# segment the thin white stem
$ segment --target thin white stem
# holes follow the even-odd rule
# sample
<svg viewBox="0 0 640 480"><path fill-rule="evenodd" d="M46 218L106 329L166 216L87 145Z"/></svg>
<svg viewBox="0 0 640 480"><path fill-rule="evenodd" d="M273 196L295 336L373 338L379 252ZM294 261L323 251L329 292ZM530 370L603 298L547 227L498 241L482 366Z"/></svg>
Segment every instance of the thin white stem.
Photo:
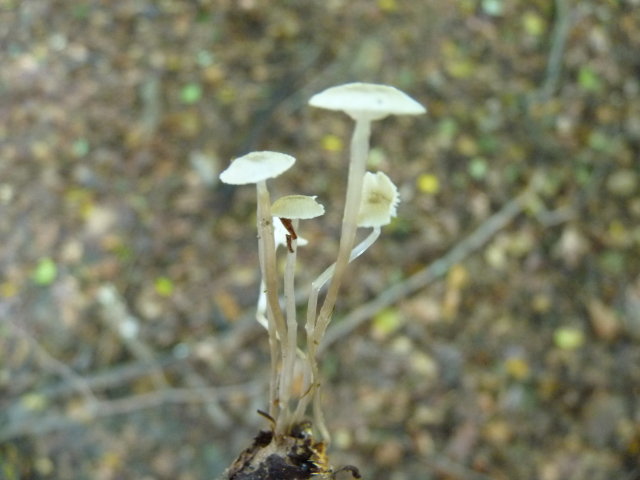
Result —
<svg viewBox="0 0 640 480"><path fill-rule="evenodd" d="M300 399L293 417L294 422L302 417L311 399L314 399L314 410L317 412L319 408L319 397L313 390L317 392L318 382L318 371L317 366L316 353L320 343L321 337L317 337L315 322L318 296L320 291L323 287L331 278L335 270L335 262L312 282L311 289L309 296L305 329L307 337L308 352L307 359L308 370L305 376L305 390L310 390L310 392ZM380 227L374 227L366 238L353 248L349 257L349 262L353 261L365 252L379 237L381 232ZM318 425L318 428L322 431L324 425ZM310 388L313 381L314 387Z"/></svg>
<svg viewBox="0 0 640 480"><path fill-rule="evenodd" d="M331 439L329 431L326 425L324 414L321 407L321 393L320 389L317 389L314 394L314 402L313 406L314 420L314 425L318 430L323 441L327 444L329 444Z"/></svg>
<svg viewBox="0 0 640 480"><path fill-rule="evenodd" d="M288 251L287 255L284 278L284 290L285 298L287 335L286 339L282 339L283 344L283 348L286 352L283 356L283 364L282 373L280 379L280 392L279 394L282 411L282 415L278 418L276 425L275 434L284 434L284 430L289 427L288 422L288 417L290 413L290 407L289 403L291 396L291 387L293 379L297 345L297 325L295 295L295 269L297 253L297 243L295 239L291 239L291 251ZM293 231L297 230L299 221L297 220L292 220Z"/></svg>
<svg viewBox="0 0 640 480"><path fill-rule="evenodd" d="M269 340L270 356L272 360L270 370L270 393L269 412L272 417L275 415L275 407L277 403L278 393L277 389L278 377L278 361L279 357L278 342L278 335L275 328L275 322L268 320L269 313L267 309L266 287L263 278L261 278L259 290L259 296L256 308L256 321L267 330ZM259 251L262 252L261 242L259 242ZM262 266L262 259L260 259L261 264Z"/></svg>
<svg viewBox="0 0 640 480"><path fill-rule="evenodd" d="M357 227L357 218L362 192L362 188L369 148L370 124L370 119L361 119L356 121L351 141L351 154L348 177L346 197L343 215L341 234L338 254L333 270L333 274L328 274L331 279L327 294L317 317L310 320L313 325L307 332L308 365L310 372L310 385L308 390L301 400L296 411L296 415L303 415L310 400L314 398L319 387L319 379L316 355L322 337L330 320L337 298L338 291L348 264L355 239ZM310 299L311 310L315 311L317 307L317 291L314 299Z"/></svg>
<svg viewBox="0 0 640 480"><path fill-rule="evenodd" d="M371 121L367 119L356 120L355 127L351 142L351 156L349 168L346 198L343 216L340 242L338 254L335 264L335 270L324 301L317 319L317 331L321 337L329 322L337 299L337 295L347 266L352 248L355 242L355 236L357 228L357 216L361 198L363 181L369 149L370 125ZM318 336L314 340L319 341Z"/></svg>
<svg viewBox="0 0 640 480"><path fill-rule="evenodd" d="M312 282L308 301L306 325L306 331L310 340L313 336L317 310L317 302L319 293L323 286L333 277L335 270L336 262L328 268ZM366 238L352 249L349 259L349 263L356 259L366 251L378 238L380 234L380 227L374 227Z"/></svg>
<svg viewBox="0 0 640 480"><path fill-rule="evenodd" d="M270 394L269 413L273 418L277 418L278 394L278 388L279 382L278 369L280 358L280 354L278 340L278 336L273 318L269 310L267 313L268 323L267 329L268 333L270 356L271 360L270 371L269 394Z"/></svg>
<svg viewBox="0 0 640 480"><path fill-rule="evenodd" d="M267 300L267 314L271 360L271 375L270 384L271 400L269 408L269 413L276 418L278 401L277 395L278 375L278 364L280 356L278 354L278 336L283 342L286 337L286 327L284 317L278 301L278 283L276 271L276 255L272 219L270 211L270 197L265 181L261 181L256 184L257 188L257 224L259 243L260 266ZM282 347L279 353L284 356L285 352Z"/></svg>

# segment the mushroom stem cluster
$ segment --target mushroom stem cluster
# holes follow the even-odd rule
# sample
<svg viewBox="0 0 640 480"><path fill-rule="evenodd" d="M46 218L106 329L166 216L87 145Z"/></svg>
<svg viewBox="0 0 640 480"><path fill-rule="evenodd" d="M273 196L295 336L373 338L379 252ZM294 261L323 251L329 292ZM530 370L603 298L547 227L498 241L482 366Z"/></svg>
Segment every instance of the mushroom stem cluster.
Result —
<svg viewBox="0 0 640 480"><path fill-rule="evenodd" d="M291 353L287 348L279 347L279 339L286 339L286 326L284 316L279 303L278 292L278 282L276 270L276 256L273 225L273 218L271 214L271 202L266 180L278 176L292 166L295 162L295 158L286 154L275 152L264 151L250 153L234 160L230 166L220 174L220 180L225 183L239 185L255 183L257 195L257 216L258 244L260 268L262 277L261 281L266 299L266 312L271 361L271 374L269 412L272 416L277 415L278 395L277 389L278 367L280 360L284 361L295 354L295 349ZM259 307L257 315L262 313Z"/></svg>
<svg viewBox="0 0 640 480"><path fill-rule="evenodd" d="M355 121L350 150L350 159L339 245L335 263L328 267L312 282L308 300L305 325L306 351L298 347L298 324L295 300L295 277L298 245L305 243L297 234L301 220L313 218L323 214L325 209L313 197L298 195L283 196L272 204L266 180L281 174L295 163L295 158L279 152L253 152L235 159L227 169L220 174L221 181L235 185L255 183L257 195L257 226L261 279L256 318L268 331L271 360L269 415L275 420L274 431L275 436L290 435L291 429L301 421L312 400L315 426L325 440L329 438L320 403L320 384L317 353L332 316L348 265L370 247L379 238L381 227L389 223L396 212L398 193L390 179L382 172L372 173L366 171L372 122L390 115L417 115L425 112L424 107L397 89L383 85L360 83L351 83L327 89L312 97L309 104L319 108L344 111ZM279 299L279 278L277 257L278 245L286 245L286 260L283 273L284 297L284 310ZM302 388L293 388L297 357L302 359ZM371 228L369 235L356 245L358 227ZM318 298L325 284L329 284L325 297L318 312ZM274 237L274 228L282 232Z"/></svg>
<svg viewBox="0 0 640 480"><path fill-rule="evenodd" d="M287 353L282 362L282 373L279 379L279 401L281 408L281 412L276 421L276 434L284 433L294 421L290 417L290 404L295 363L295 354L297 350L297 332L298 328L295 298L295 268L297 256L297 231L300 220L310 219L324 214L324 207L317 202L314 197L299 195L290 195L278 199L272 206L271 214L278 218L285 226L288 233L286 235L287 255L284 276L284 285L286 320L286 337L280 336L281 341Z"/></svg>

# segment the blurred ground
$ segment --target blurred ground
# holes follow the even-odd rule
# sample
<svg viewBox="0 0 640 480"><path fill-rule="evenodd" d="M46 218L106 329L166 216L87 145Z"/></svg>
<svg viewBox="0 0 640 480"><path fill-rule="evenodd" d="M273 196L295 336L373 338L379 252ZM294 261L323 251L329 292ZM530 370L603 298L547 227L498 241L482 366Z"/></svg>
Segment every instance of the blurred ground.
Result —
<svg viewBox="0 0 640 480"><path fill-rule="evenodd" d="M280 150L298 157L297 169L273 182L274 197L292 192L318 195L330 212L301 233L312 241L301 254L300 285L304 285L333 260L351 122L344 115L307 108L306 99L327 86L357 80L393 84L428 106L429 115L419 118L390 118L373 126L371 168L384 170L400 188L403 202L397 220L355 266L334 321L436 260L539 177L544 184L520 215L438 281L399 300L334 344L324 355L325 393L334 463L359 465L366 479L640 479L640 3L636 0L341 1L0 0L0 479L214 479L265 423L254 411L266 406L267 338L251 319L257 288L253 190L220 186L216 176L232 157L256 149Z"/></svg>

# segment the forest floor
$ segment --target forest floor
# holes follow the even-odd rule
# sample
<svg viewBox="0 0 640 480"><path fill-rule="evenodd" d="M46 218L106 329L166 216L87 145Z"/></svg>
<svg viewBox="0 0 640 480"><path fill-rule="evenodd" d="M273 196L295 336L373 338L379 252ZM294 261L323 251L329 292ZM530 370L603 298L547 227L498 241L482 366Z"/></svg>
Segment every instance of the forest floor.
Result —
<svg viewBox="0 0 640 480"><path fill-rule="evenodd" d="M253 319L258 288L254 189L224 187L216 178L233 157L254 150L278 150L298 157L296 167L270 184L274 198L291 193L317 195L328 213L299 232L310 241L299 253L300 312L304 312L306 287L335 258L351 125L346 115L310 108L306 100L326 87L355 80L395 85L428 107L427 116L384 119L373 126L370 169L387 172L401 192L398 216L370 251L354 263L340 297L321 363L332 463L358 465L365 479L438 479L640 480L640 7L638 0L474 1L343 0L262 2L251 0L150 1L0 0L0 465L0 479L195 480L216 478L267 422L255 410L267 408L268 337Z"/></svg>

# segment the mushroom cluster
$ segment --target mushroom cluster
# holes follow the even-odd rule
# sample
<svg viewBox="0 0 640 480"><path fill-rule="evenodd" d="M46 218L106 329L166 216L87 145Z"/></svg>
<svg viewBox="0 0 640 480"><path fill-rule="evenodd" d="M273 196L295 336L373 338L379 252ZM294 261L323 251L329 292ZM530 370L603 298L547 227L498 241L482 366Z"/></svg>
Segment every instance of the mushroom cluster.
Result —
<svg viewBox="0 0 640 480"><path fill-rule="evenodd" d="M313 96L308 103L314 107L343 111L356 122L351 142L349 166L339 245L335 263L326 268L312 283L307 304L305 328L305 351L298 346L298 324L295 300L295 274L298 243L302 243L298 233L300 220L310 219L324 214L324 208L314 197L301 195L285 196L271 203L266 181L283 173L295 163L295 158L283 153L263 151L250 153L234 160L220 175L221 182L237 185L255 183L257 194L257 222L260 268L262 277L256 318L268 330L271 359L269 416L274 420L274 436L290 435L295 426L299 425L312 400L315 427L327 441L329 436L324 424L320 403L319 388L320 383L316 356L323 337L330 322L347 266L379 238L381 227L389 223L396 214L398 191L387 175L381 172L366 172L371 122L392 115L416 115L425 113L425 108L402 92L390 86L365 83L351 83L327 89ZM283 277L284 293L284 312L279 297L279 279L277 257L277 245L286 245L286 260ZM294 399L293 378L297 358L302 359L304 392ZM370 233L359 243L355 245L357 228L371 228ZM319 292L328 284L324 300L318 309ZM274 228L281 232L274 238Z"/></svg>

